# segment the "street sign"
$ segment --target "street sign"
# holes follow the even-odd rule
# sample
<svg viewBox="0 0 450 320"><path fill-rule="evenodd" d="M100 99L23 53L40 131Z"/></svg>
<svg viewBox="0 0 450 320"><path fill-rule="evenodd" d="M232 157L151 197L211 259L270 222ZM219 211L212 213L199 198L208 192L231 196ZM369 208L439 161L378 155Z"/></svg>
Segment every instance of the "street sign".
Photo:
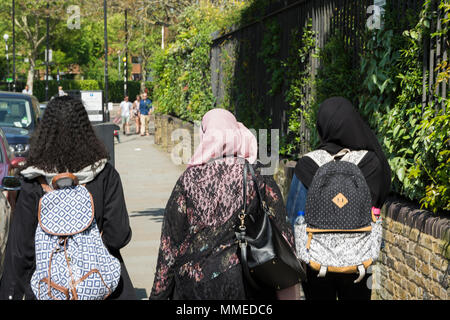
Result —
<svg viewBox="0 0 450 320"><path fill-rule="evenodd" d="M11 83L13 82L13 78L6 78L6 82Z"/></svg>

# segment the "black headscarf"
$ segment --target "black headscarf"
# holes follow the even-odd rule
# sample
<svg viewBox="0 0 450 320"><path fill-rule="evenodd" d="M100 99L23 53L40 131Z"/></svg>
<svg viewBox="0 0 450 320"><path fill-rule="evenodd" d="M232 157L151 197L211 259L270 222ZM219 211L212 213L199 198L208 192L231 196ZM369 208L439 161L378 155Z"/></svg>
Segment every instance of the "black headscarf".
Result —
<svg viewBox="0 0 450 320"><path fill-rule="evenodd" d="M387 160L375 135L354 108L351 102L342 97L335 97L325 100L319 107L316 124L321 143L318 149L325 150L333 155L345 148L352 150L369 150L367 154L358 165L365 177L371 191L372 197L372 205L376 207L381 208L389 192L391 179L391 171ZM313 177L319 167L310 157L303 157L299 159L295 168L295 174L306 187L309 187Z"/></svg>

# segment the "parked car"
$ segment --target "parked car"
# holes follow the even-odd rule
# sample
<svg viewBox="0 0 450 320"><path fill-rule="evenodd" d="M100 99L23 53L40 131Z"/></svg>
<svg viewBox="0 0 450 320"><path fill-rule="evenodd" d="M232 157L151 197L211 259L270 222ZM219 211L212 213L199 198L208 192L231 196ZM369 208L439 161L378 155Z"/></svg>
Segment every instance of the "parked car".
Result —
<svg viewBox="0 0 450 320"><path fill-rule="evenodd" d="M0 280L2 275L6 247L9 231L11 216L11 207L8 202L4 194L0 192Z"/></svg>
<svg viewBox="0 0 450 320"><path fill-rule="evenodd" d="M6 191L9 195L11 192L17 192L20 188L20 182L18 178L10 176L6 176L1 180L1 184L0 189L4 190L0 194L0 280L2 275L4 262L5 252L7 242L9 233L10 226L10 222L12 217L13 212L13 208L7 199L8 195L5 195Z"/></svg>
<svg viewBox="0 0 450 320"><path fill-rule="evenodd" d="M40 112L39 102L36 97L26 94L0 91L0 128L2 128L5 134L11 150L17 157L27 157L29 152L29 138L39 122Z"/></svg>
<svg viewBox="0 0 450 320"><path fill-rule="evenodd" d="M17 173L17 170L25 164L26 159L22 157L15 157L9 146L5 135L2 129L0 129L0 179L1 183L0 188L0 279L3 271L4 255L8 237L11 218L14 210L17 196L20 189L20 180L16 177Z"/></svg>
<svg viewBox="0 0 450 320"><path fill-rule="evenodd" d="M26 162L26 158L22 157L16 157L14 153L11 149L9 145L6 137L4 132L0 127L0 182L6 177L11 177L16 176L19 169L24 166ZM17 192L13 190L9 190L6 194L7 198L13 209L14 209L17 196Z"/></svg>

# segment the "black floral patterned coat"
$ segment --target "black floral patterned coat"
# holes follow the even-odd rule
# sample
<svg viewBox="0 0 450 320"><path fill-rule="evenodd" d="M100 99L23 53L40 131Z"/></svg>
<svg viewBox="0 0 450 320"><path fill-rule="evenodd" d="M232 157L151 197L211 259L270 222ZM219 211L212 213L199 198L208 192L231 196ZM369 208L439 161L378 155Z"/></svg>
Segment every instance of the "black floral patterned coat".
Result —
<svg viewBox="0 0 450 320"><path fill-rule="evenodd" d="M274 293L255 293L245 286L240 263L235 235L239 221L238 214L243 206L243 163L234 157L209 162L204 165L189 167L177 181L166 207L162 229L161 240L154 282L150 299L207 299L214 300L260 298L272 298ZM279 228L294 250L294 240L291 228L286 220L286 210L280 191L272 176L261 175L260 165L254 165L257 180L264 199ZM247 180L247 212L261 214L255 186L249 173Z"/></svg>

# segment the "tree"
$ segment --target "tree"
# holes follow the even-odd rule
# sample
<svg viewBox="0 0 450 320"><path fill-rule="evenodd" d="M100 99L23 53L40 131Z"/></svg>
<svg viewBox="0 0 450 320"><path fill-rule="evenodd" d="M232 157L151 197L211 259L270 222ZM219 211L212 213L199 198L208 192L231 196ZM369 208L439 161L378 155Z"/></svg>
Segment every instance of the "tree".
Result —
<svg viewBox="0 0 450 320"><path fill-rule="evenodd" d="M29 66L27 74L27 83L32 89L35 72L38 66L37 63L41 47L45 43L46 37L46 20L49 19L49 29L52 30L60 21L58 17L63 15L65 6L67 5L67 1L59 0L22 0L16 2L15 15L16 43L17 51L23 54L29 60ZM8 0L0 0L1 5L3 10L1 11L2 19L11 20L12 1Z"/></svg>
<svg viewBox="0 0 450 320"><path fill-rule="evenodd" d="M141 59L141 68L144 82L147 78L147 71L150 59L155 51L159 47L161 42L163 42L161 29L165 30L166 34L164 38L168 37L167 28L175 23L178 17L183 13L186 8L196 2L195 0L118 0L114 2L118 5L113 9L121 11L126 9L133 14L128 15L130 28L129 29L127 45L131 51L139 55ZM145 85L142 81L142 87Z"/></svg>

